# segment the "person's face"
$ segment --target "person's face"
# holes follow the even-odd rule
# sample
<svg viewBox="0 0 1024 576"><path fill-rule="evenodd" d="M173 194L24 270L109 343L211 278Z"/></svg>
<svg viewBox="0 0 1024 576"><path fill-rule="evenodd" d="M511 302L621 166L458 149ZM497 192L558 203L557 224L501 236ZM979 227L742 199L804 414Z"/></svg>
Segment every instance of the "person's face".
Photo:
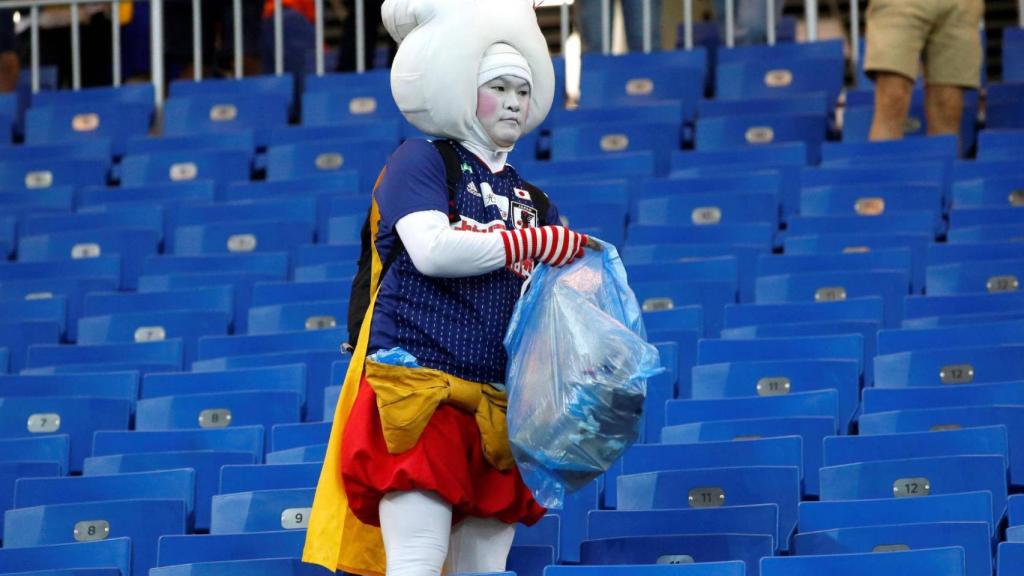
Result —
<svg viewBox="0 0 1024 576"><path fill-rule="evenodd" d="M478 88L478 101L476 115L487 134L497 146L504 148L513 146L522 135L527 116L531 93L530 85L526 80L510 75L505 75L485 83Z"/></svg>

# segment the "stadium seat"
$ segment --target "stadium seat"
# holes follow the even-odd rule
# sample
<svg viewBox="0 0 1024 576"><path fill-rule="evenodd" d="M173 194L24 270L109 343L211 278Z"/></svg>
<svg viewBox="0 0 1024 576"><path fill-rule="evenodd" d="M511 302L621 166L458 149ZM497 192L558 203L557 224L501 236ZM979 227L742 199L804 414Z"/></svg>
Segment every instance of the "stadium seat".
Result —
<svg viewBox="0 0 1024 576"><path fill-rule="evenodd" d="M0 209L7 218L11 218L12 226L14 218L25 214L52 212L68 212L72 210L74 203L74 188L63 186L34 191L23 190L9 191L5 192L0 198ZM13 231L3 234L9 243L12 239Z"/></svg>
<svg viewBox="0 0 1024 576"><path fill-rule="evenodd" d="M58 345L34 345L29 348L27 367L44 367L62 365L80 365L124 362L128 360L181 368L183 360L183 343L179 340L167 340L155 342L119 344L83 345L76 346Z"/></svg>
<svg viewBox="0 0 1024 576"><path fill-rule="evenodd" d="M231 222L215 223L204 225L179 226L174 231L173 245L170 252L178 256L195 256L221 254L243 254L255 252L287 252L301 244L313 242L314 230L312 224L295 221L267 221Z"/></svg>
<svg viewBox="0 0 1024 576"><path fill-rule="evenodd" d="M331 422L309 422L307 423L277 424L273 427L271 437L271 449L276 451L303 446L323 444L329 440L331 427Z"/></svg>
<svg viewBox="0 0 1024 576"><path fill-rule="evenodd" d="M949 494L985 490L993 495L993 527L999 523L1005 513L1007 488L1006 473L1006 458L1002 455L966 455L863 462L821 468L821 500L852 500L894 497L899 498L927 497L933 494Z"/></svg>
<svg viewBox="0 0 1024 576"><path fill-rule="evenodd" d="M761 576L804 576L827 573L834 576L860 576L873 573L902 574L909 576L929 575L944 576L966 576L965 553L962 546L884 553L843 554L814 556L797 556L782 558L764 558L761 562Z"/></svg>
<svg viewBox="0 0 1024 576"><path fill-rule="evenodd" d="M919 350L959 347L969 347L1024 343L1024 321L1013 321L982 323L968 325L910 330L881 330L878 335L878 354L889 354Z"/></svg>
<svg viewBox="0 0 1024 576"><path fill-rule="evenodd" d="M251 153L234 150L201 150L199 151L178 151L126 156L120 164L121 185L134 186L203 180L210 180L221 186L231 182L250 180Z"/></svg>
<svg viewBox="0 0 1024 576"><path fill-rule="evenodd" d="M257 367L302 364L306 365L306 420L320 420L324 410L324 390L331 382L331 366L340 357L337 346L320 350L309 350L299 349L294 351L277 353L270 351L264 352L256 351L252 354L246 355L222 357L194 362L191 369L196 372L219 371ZM334 414L332 405L330 414Z"/></svg>
<svg viewBox="0 0 1024 576"><path fill-rule="evenodd" d="M997 576L1020 576L1019 567L1024 565L1024 543L1001 543L998 548L997 565Z"/></svg>
<svg viewBox="0 0 1024 576"><path fill-rule="evenodd" d="M117 255L121 257L122 287L135 290L142 262L145 257L156 253L159 243L159 236L155 231L143 229L84 230L40 235L21 235L18 245L18 256L20 262L34 262L97 258L101 255Z"/></svg>
<svg viewBox="0 0 1024 576"><path fill-rule="evenodd" d="M1024 82L1024 61L1020 56L1020 48L1024 47L1024 28L1008 26L1003 31L1003 67L1002 69L1004 82Z"/></svg>
<svg viewBox="0 0 1024 576"><path fill-rule="evenodd" d="M165 136L184 136L203 133L214 139L218 133L246 130L254 130L257 146L265 146L269 141L268 130L274 127L284 127L288 121L291 97L279 94L254 94L232 95L229 99L222 96L212 95L173 96L165 102L163 126Z"/></svg>
<svg viewBox="0 0 1024 576"><path fill-rule="evenodd" d="M495 574L505 576L513 574L528 576L542 576L547 566L554 565L556 561L554 549L549 546L512 546L506 564L507 572Z"/></svg>
<svg viewBox="0 0 1024 576"><path fill-rule="evenodd" d="M685 564L730 561L741 561L745 564L747 576L756 576L759 572L760 557L773 555L772 537L765 535L729 534L697 534L693 535L670 535L627 537L583 541L581 556L583 565L624 565Z"/></svg>
<svg viewBox="0 0 1024 576"><path fill-rule="evenodd" d="M161 538L159 543L158 564L162 566L230 560L234 561L267 558L300 558L305 538L305 530L284 530L285 531L235 534L168 536Z"/></svg>
<svg viewBox="0 0 1024 576"><path fill-rule="evenodd" d="M210 525L210 498L218 492L220 470L224 466L253 464L256 460L256 456L250 452L238 451L222 451L208 449L204 450L155 452L145 452L133 454L118 454L85 458L82 475L93 476L190 468L195 471L195 491L196 495L194 517L194 522L196 530L208 530Z"/></svg>
<svg viewBox="0 0 1024 576"><path fill-rule="evenodd" d="M935 386L946 384L1002 382L1016 380L1024 380L1024 367L1017 361L1024 353L1024 346L1000 346L991 347L921 350L875 357L875 387L904 387Z"/></svg>
<svg viewBox="0 0 1024 576"><path fill-rule="evenodd" d="M945 295L979 293L1014 292L1020 290L1020 278L1024 278L1024 259L1018 260L1003 260L969 261L933 266L929 266L926 270L928 295Z"/></svg>
<svg viewBox="0 0 1024 576"><path fill-rule="evenodd" d="M328 576L332 573L317 565L302 562L299 558L269 558L265 559L193 563L154 568L150 572L150 576L222 576L231 575L240 576L244 575L253 576Z"/></svg>
<svg viewBox="0 0 1024 576"><path fill-rule="evenodd" d="M698 352L698 364L711 364L738 361L749 361L835 358L856 360L863 370L864 349L863 336L856 334L830 336L724 340L704 340L699 343Z"/></svg>
<svg viewBox="0 0 1024 576"><path fill-rule="evenodd" d="M272 181L300 177L308 177L312 174L332 174L342 169L359 171L360 177L360 190L371 190L378 175L396 145L389 141L354 140L326 140L270 147L267 153L267 179Z"/></svg>
<svg viewBox="0 0 1024 576"><path fill-rule="evenodd" d="M8 511L4 516L5 532L4 548L21 548L124 537L131 538L133 575L148 575L149 568L156 565L158 537L170 534L185 534L187 524L185 502L180 500L155 499L49 505Z"/></svg>
<svg viewBox="0 0 1024 576"><path fill-rule="evenodd" d="M221 469L219 494L265 490L276 490L298 488L314 488L317 484L322 467L321 463L300 463L296 464L233 465L225 466Z"/></svg>
<svg viewBox="0 0 1024 576"><path fill-rule="evenodd" d="M885 325L889 327L897 327L902 317L902 299L910 293L910 272L893 270L875 271L853 271L811 272L765 276L758 277L755 286L755 301L760 304L795 302L812 302L816 303L876 296L882 296Z"/></svg>
<svg viewBox="0 0 1024 576"><path fill-rule="evenodd" d="M302 126L335 126L339 131L349 129L357 133L359 125L391 121L398 125L403 117L395 104L390 92L390 85L385 82L378 86L371 87L347 87L325 91L310 91L308 88L302 96Z"/></svg>
<svg viewBox="0 0 1024 576"><path fill-rule="evenodd" d="M70 440L69 435L50 435L0 440L0 463L35 462L56 464L60 475L66 475L68 471Z"/></svg>
<svg viewBox="0 0 1024 576"><path fill-rule="evenodd" d="M778 198L772 193L755 193L730 195L710 193L652 197L648 197L638 201L630 221L640 225L669 226L713 226L721 224L739 224L751 222L766 222L774 224L778 219ZM681 213L685 218L678 218Z"/></svg>
<svg viewBox="0 0 1024 576"><path fill-rule="evenodd" d="M205 429L232 426L262 425L269 435L266 445L270 447L269 432L274 424L299 422L301 412L301 397L297 392L266 390L177 395L141 400L137 403L136 430L165 430L197 428Z"/></svg>
<svg viewBox="0 0 1024 576"><path fill-rule="evenodd" d="M732 466L788 466L802 468L802 439L798 437L786 437L753 440L741 442L706 442L695 444L652 444L634 445L624 455L619 466L613 466L606 476L605 505L613 508L617 499L614 479L618 473L633 474L671 470L706 468L718 468Z"/></svg>
<svg viewBox="0 0 1024 576"><path fill-rule="evenodd" d="M289 391L305 396L306 372L305 366L296 365L273 366L212 372L192 372L149 374L143 379L141 397L145 399L185 394L220 393L253 390L272 390Z"/></svg>
<svg viewBox="0 0 1024 576"><path fill-rule="evenodd" d="M1021 181L1021 176L1001 176L997 177L982 178L957 182L953 183L951 190L953 208L990 207L1005 207L1018 205L1024 201L1024 195L1018 193Z"/></svg>
<svg viewBox="0 0 1024 576"><path fill-rule="evenodd" d="M186 516L191 526L195 494L195 472L189 468L151 472L58 478L24 478L17 481L15 487L15 509L56 504L134 499L158 499L184 501L186 510Z"/></svg>
<svg viewBox="0 0 1024 576"><path fill-rule="evenodd" d="M103 541L28 547L24 548L0 548L0 572L5 573L17 573L61 570L73 567L81 569L90 568L104 568L113 569L115 574L126 576L131 575L132 544L130 538L115 538ZM76 570L72 573L78 576L109 576L109 572L92 570L80 572Z"/></svg>
<svg viewBox="0 0 1024 576"><path fill-rule="evenodd" d="M946 240L950 243L973 243L1016 242L1024 236L1024 224L1010 224L1006 225L978 226L950 229Z"/></svg>
<svg viewBox="0 0 1024 576"><path fill-rule="evenodd" d="M735 328L789 323L796 318L817 322L881 322L883 315L883 300L879 297L865 297L847 300L819 302L800 302L769 304L748 304L727 306L725 310L724 323L725 328Z"/></svg>
<svg viewBox="0 0 1024 576"><path fill-rule="evenodd" d="M15 438L45 434L65 434L71 437L70 472L81 471L82 461L90 452L90 443L94 430L127 430L129 425L130 401L115 398L61 397L6 397L0 406L0 435L5 438Z"/></svg>
<svg viewBox="0 0 1024 576"><path fill-rule="evenodd" d="M345 333L347 329L339 328L310 331L301 331L267 335L257 335L214 337L208 337L200 339L199 359L209 359L228 356L238 356L265 353L277 353L304 350L338 350L342 342L346 341Z"/></svg>
<svg viewBox="0 0 1024 576"><path fill-rule="evenodd" d="M673 279L659 281L633 282L631 286L643 311L647 312L669 310L677 308L698 305L703 306L705 335L717 335L722 327L722 312L725 306L736 302L737 298L738 285L736 280L709 280L683 283ZM735 258L726 257L731 265L735 270ZM657 265L646 265L652 267Z"/></svg>
<svg viewBox="0 0 1024 576"><path fill-rule="evenodd" d="M910 297L904 300L904 314L907 319L917 319L922 318L955 315L979 315L994 314L1005 311L1015 311L1024 308L1024 294L1016 293L993 293L987 294L944 296Z"/></svg>
<svg viewBox="0 0 1024 576"><path fill-rule="evenodd" d="M77 336L77 318L81 317L82 302L85 294L91 292L107 292L117 290L121 278L112 276L82 277L62 277L14 280L0 280L0 299L25 301L62 296L66 297L68 322L66 338L73 341ZM120 260L117 258L108 258L107 260Z"/></svg>
<svg viewBox="0 0 1024 576"><path fill-rule="evenodd" d="M758 146L767 144L789 142L804 142L807 146L807 163L817 164L820 158L820 147L825 138L827 129L826 118L822 115L813 114L771 115L752 115L717 117L698 119L696 127L696 150L705 151L744 146Z"/></svg>
<svg viewBox="0 0 1024 576"><path fill-rule="evenodd" d="M201 134L178 136L161 135L130 138L127 142L125 150L126 155L135 155L182 151L213 150L235 150L253 153L256 148L254 131L250 130L241 130L234 132L224 132L214 138Z"/></svg>
<svg viewBox="0 0 1024 576"><path fill-rule="evenodd" d="M125 186L117 188L99 187L87 187L79 191L78 196L79 205L83 207L106 206L141 203L146 204L153 204L165 207L180 203L193 203L212 202L215 197L214 183L210 181L193 181L165 184L148 184L136 186Z"/></svg>
<svg viewBox="0 0 1024 576"><path fill-rule="evenodd" d="M153 312L84 317L79 319L78 344L105 344L121 342L148 342L169 339L180 339L184 344L184 360L187 366L195 358L198 338L204 336L227 334L230 326L230 316L225 312L192 310L173 312Z"/></svg>
<svg viewBox="0 0 1024 576"><path fill-rule="evenodd" d="M32 216L25 219L19 232L23 235L36 235L60 233L75 231L136 228L150 230L162 235L164 213L160 207L148 205L132 205L132 206L103 209L95 208L72 214L47 214Z"/></svg>
<svg viewBox="0 0 1024 576"><path fill-rule="evenodd" d="M134 293L93 293L86 296L83 305L82 316L106 316L118 314L162 313L178 311L217 312L228 315L232 319L234 308L234 291L228 286L195 287L185 290L149 291Z"/></svg>
<svg viewBox="0 0 1024 576"><path fill-rule="evenodd" d="M151 96L147 102L120 102L116 103L80 102L45 105L34 104L25 114L25 143L31 145L59 143L80 140L89 141L110 140L112 154L119 156L124 154L126 140L135 136L143 136L149 132L153 113L153 100Z"/></svg>
<svg viewBox="0 0 1024 576"><path fill-rule="evenodd" d="M30 160L0 162L0 178L8 184L7 188L14 190L38 190L61 186L80 187L94 185L105 185L108 180L110 164L109 160L81 159L46 159L37 158Z"/></svg>
<svg viewBox="0 0 1024 576"><path fill-rule="evenodd" d="M304 446L283 450L268 452L266 455L266 464L293 464L315 462L322 462L324 461L327 448L327 444L318 444L320 445Z"/></svg>
<svg viewBox="0 0 1024 576"><path fill-rule="evenodd" d="M684 226L662 226L630 225L627 229L627 238L631 244L656 244L660 243L679 244L708 244L749 245L764 249L771 249L775 236L775 227L770 224L758 224L729 225L724 224L710 227Z"/></svg>
<svg viewBox="0 0 1024 576"><path fill-rule="evenodd" d="M692 423L665 427L661 431L661 442L671 444L717 441L730 441L791 436L800 436L803 440L803 467L805 475L803 484L802 493L814 496L818 495L818 470L822 464L821 448L823 438L836 434L836 423L834 418L826 417L790 417L786 418L756 418Z"/></svg>
<svg viewBox="0 0 1024 576"><path fill-rule="evenodd" d="M950 210L949 217L951 230L974 227L1007 226L1024 224L1024 219L1018 211L1005 209L1001 207L961 207Z"/></svg>
<svg viewBox="0 0 1024 576"><path fill-rule="evenodd" d="M600 539L665 535L708 534L742 534L769 535L773 537L773 549L777 549L778 507L774 503L748 506L727 506L715 508L691 508L672 510L628 511L607 510L593 511L589 514L587 540L595 541Z"/></svg>
<svg viewBox="0 0 1024 576"><path fill-rule="evenodd" d="M20 461L26 456L20 456L13 459L4 458L0 463L0 514L14 507L15 484L19 478L33 478L58 477L67 473L66 456L65 462L28 460ZM0 445L12 442L9 440L0 440ZM2 527L0 527L0 540L4 536ZM62 435L62 440L67 444L67 437Z"/></svg>
<svg viewBox="0 0 1024 576"><path fill-rule="evenodd" d="M822 164L835 163L839 161L850 161L878 159L887 160L894 158L935 159L954 160L958 155L958 138L952 135L932 136L920 139L908 139L872 142L840 143L829 143L822 146ZM870 93L873 102L873 89Z"/></svg>
<svg viewBox="0 0 1024 576"><path fill-rule="evenodd" d="M627 153L639 151L651 151L655 156L655 175L667 175L669 168L669 152L680 147L681 137L679 123L653 122L611 122L605 121L599 124L588 124L560 127L553 129L551 149L552 161L558 161Z"/></svg>
<svg viewBox="0 0 1024 576"><path fill-rule="evenodd" d="M213 496L213 509L210 534L223 534L285 530L304 530L307 526L315 489L311 488L281 490L267 490L252 492L244 492Z"/></svg>
<svg viewBox="0 0 1024 576"><path fill-rule="evenodd" d="M92 457L126 454L142 454L156 452L206 451L212 450L250 453L258 461L263 453L264 433L261 426L242 426L220 429L157 431L100 431L94 435Z"/></svg>
<svg viewBox="0 0 1024 576"><path fill-rule="evenodd" d="M346 321L349 302L345 300L324 300L265 306L253 306L249 311L248 334L268 334L309 330L331 329Z"/></svg>
<svg viewBox="0 0 1024 576"><path fill-rule="evenodd" d="M740 576L744 574L745 564L739 560L734 562L717 562L690 564L667 565L599 566L551 566L544 570L544 576L623 576L636 574L642 576Z"/></svg>
<svg viewBox="0 0 1024 576"><path fill-rule="evenodd" d="M4 302L0 300L0 315L4 323L35 322L48 322L57 324L62 335L66 327L67 309L67 299L61 295L45 299L19 300Z"/></svg>
<svg viewBox="0 0 1024 576"><path fill-rule="evenodd" d="M107 373L50 375L20 375L0 376L0 397L35 396L88 396L100 398L116 398L129 401L133 405L139 394L139 374L132 372L111 372Z"/></svg>
<svg viewBox="0 0 1024 576"><path fill-rule="evenodd" d="M950 495L937 495L926 498L899 498L864 500L801 502L799 509L801 533L805 533L862 526L877 526L907 523L958 522L983 522L992 527L992 495L987 492L970 492Z"/></svg>
<svg viewBox="0 0 1024 576"><path fill-rule="evenodd" d="M531 181L558 178L567 173L574 174L586 179L601 180L612 178L652 177L655 172L655 155L650 152L631 152L607 156L600 156L558 161L534 162L520 161L516 167L519 173L530 176Z"/></svg>
<svg viewBox="0 0 1024 576"><path fill-rule="evenodd" d="M862 408L865 413L885 412L906 409L970 406L1003 405L1024 404L1024 394L1019 387L1021 380L1011 382L979 383L968 386L952 386L946 385L922 387L882 388L871 388L865 390Z"/></svg>
<svg viewBox="0 0 1024 576"><path fill-rule="evenodd" d="M702 63L686 63L694 65L674 66L635 60L627 66L601 66L597 70L586 61L580 80L580 115L585 115L587 110L619 110L674 105L673 113L682 121L691 122L696 115L698 104L702 96L704 72ZM569 125L577 121L573 112L562 113L559 109L549 119L547 123L555 129ZM588 55L584 60L593 61Z"/></svg>
<svg viewBox="0 0 1024 576"><path fill-rule="evenodd" d="M1019 495L1009 497L1008 502L1008 522L1010 526L1024 525L1024 499Z"/></svg>
<svg viewBox="0 0 1024 576"><path fill-rule="evenodd" d="M531 526L517 525L515 531L513 546L544 546L551 547L558 559L559 552L561 521L558 515L548 513Z"/></svg>
<svg viewBox="0 0 1024 576"><path fill-rule="evenodd" d="M27 350L38 345L49 345L56 344L60 339L60 325L56 322L16 322L8 324L0 324L0 348L4 349L8 356L8 366L11 372L16 373L25 368L27 364Z"/></svg>

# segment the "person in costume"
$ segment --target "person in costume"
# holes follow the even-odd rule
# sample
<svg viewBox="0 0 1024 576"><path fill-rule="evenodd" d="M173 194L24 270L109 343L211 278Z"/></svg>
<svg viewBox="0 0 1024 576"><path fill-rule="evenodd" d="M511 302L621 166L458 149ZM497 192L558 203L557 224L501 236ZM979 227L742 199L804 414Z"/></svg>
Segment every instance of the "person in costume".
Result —
<svg viewBox="0 0 1024 576"><path fill-rule="evenodd" d="M541 123L552 105L554 80L551 61L531 4L525 0L386 0L381 13L389 32L401 43L392 72L392 90L402 112L420 131L441 137L441 141L409 140L396 150L379 177L370 208L370 296L338 407L309 525L304 560L336 570L365 575L434 576L443 572L487 572L504 570L517 523L533 524L546 513L524 484L512 458L505 419L506 399L504 386L507 358L502 342L515 305L535 264L563 266L582 256L588 238L559 225L558 209L539 190L526 182L506 160L517 139Z"/></svg>

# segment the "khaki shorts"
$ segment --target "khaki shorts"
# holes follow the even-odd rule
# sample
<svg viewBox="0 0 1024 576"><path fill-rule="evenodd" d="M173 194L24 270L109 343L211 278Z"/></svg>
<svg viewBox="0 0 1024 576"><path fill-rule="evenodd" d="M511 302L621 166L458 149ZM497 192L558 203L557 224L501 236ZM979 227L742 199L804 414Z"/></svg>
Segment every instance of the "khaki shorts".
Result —
<svg viewBox="0 0 1024 576"><path fill-rule="evenodd" d="M865 68L866 73L887 72L899 74L912 80L916 79L923 53L925 79L928 84L979 88L982 59L982 50L979 31L984 9L983 0L871 0L867 15L867 38Z"/></svg>

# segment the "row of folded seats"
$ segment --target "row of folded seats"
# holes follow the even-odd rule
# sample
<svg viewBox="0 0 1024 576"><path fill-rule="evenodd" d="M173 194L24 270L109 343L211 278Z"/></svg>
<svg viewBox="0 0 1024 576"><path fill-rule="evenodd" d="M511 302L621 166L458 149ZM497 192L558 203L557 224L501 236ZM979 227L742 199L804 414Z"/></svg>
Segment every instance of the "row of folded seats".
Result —
<svg viewBox="0 0 1024 576"><path fill-rule="evenodd" d="M579 111L553 113L551 130L532 142L549 160L517 150L516 167L555 198L568 225L617 244L667 372L650 380L641 438L611 470L532 527L519 529L508 568L519 574L664 572L711 576L896 573L966 576L1019 575L1024 559L1024 349L1024 211L1021 132L985 129L977 137L978 160L960 161L956 138L915 138L893 143L824 142L842 78L831 96L799 95L822 90L802 69L843 69L832 43L753 50L749 54L787 54L787 67L719 49L714 75L718 100L698 103L690 80L672 87L675 103L584 100ZM370 184L404 129L360 124L360 140L338 140L341 128L274 127L271 112L243 130L134 139L53 144L48 158L0 162L10 192L0 193L0 245L15 261L0 266L0 431L0 573L96 567L89 575L323 574L297 561L346 366L344 316ZM687 68L694 52L615 59L633 69L584 72L584 84L603 78L629 99L674 85L640 68ZM197 93L231 83L175 84L170 100L215 130L239 119L246 105ZM737 99L792 86L792 99L729 102L728 77L759 70L732 92ZM815 101L814 136L784 134L803 122L788 112ZM101 132L108 117L81 109L62 122L84 122L80 135ZM345 110L373 114L391 100L350 93ZM558 123L562 115L595 120L620 113L625 122L598 128ZM716 121L743 135L703 145ZM772 112L745 123L738 111L753 105ZM680 150L692 120L696 119L696 151ZM643 122L662 114L672 120L661 132ZM314 108L315 83L303 97L303 117Z"/></svg>

